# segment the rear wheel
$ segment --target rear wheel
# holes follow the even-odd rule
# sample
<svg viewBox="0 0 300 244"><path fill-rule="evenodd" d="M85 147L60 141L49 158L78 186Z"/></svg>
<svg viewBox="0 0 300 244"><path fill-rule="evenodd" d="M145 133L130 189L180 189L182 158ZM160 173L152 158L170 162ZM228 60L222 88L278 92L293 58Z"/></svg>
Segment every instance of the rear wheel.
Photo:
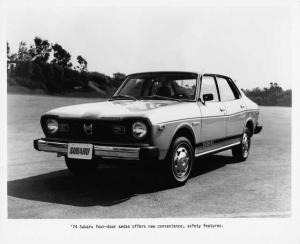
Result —
<svg viewBox="0 0 300 244"><path fill-rule="evenodd" d="M65 157L65 160L67 168L75 175L79 176L84 175L88 175L94 173L96 170L98 165L96 161L94 160L88 160L72 159Z"/></svg>
<svg viewBox="0 0 300 244"><path fill-rule="evenodd" d="M169 180L172 185L184 185L187 181L191 173L193 164L194 162L194 149L190 141L185 137L179 137L174 140L172 144L166 160L167 160L166 164L168 177Z"/></svg>
<svg viewBox="0 0 300 244"><path fill-rule="evenodd" d="M232 149L232 153L234 158L238 161L244 161L248 158L250 150L251 141L250 132L248 128L247 127L244 131L241 141L241 144L240 144Z"/></svg>

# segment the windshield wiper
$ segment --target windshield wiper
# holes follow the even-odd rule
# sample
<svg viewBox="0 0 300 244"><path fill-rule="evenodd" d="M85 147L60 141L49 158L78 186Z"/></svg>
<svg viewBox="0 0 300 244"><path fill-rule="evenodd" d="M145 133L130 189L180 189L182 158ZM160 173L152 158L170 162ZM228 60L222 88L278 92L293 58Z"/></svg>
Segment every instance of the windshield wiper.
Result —
<svg viewBox="0 0 300 244"><path fill-rule="evenodd" d="M145 99L155 99L168 100L172 100L180 102L182 100L180 99L169 97L168 97L157 95L149 95L151 96L146 96L142 98Z"/></svg>
<svg viewBox="0 0 300 244"><path fill-rule="evenodd" d="M112 96L109 100L109 101L114 100L128 99L132 100L136 100L138 99L132 96L119 94L120 95Z"/></svg>

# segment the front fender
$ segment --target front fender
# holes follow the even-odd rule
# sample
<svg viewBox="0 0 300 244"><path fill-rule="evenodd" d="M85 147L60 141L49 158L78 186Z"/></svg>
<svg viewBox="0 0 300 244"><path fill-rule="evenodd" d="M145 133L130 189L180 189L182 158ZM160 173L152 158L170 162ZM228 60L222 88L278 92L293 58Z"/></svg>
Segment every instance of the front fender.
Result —
<svg viewBox="0 0 300 244"><path fill-rule="evenodd" d="M163 124L164 123L154 126L153 133L153 139L154 145L158 147L160 152L159 159L162 160L164 159L171 145L173 139L176 134L177 133L182 129L188 130L189 132L193 137L194 143L196 142L196 134L192 124L193 120L188 122L174 122ZM161 129L162 125L165 128Z"/></svg>

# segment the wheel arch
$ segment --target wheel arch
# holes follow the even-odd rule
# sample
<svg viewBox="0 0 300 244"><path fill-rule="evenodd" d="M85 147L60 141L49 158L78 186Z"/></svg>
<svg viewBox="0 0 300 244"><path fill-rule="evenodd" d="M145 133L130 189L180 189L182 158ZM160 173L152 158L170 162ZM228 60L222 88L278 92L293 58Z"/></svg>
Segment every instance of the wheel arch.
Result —
<svg viewBox="0 0 300 244"><path fill-rule="evenodd" d="M178 136L183 136L189 139L193 146L195 146L196 142L195 134L192 127L189 123L184 123L179 125L178 125L173 134L171 142L169 147L170 147L175 138L180 137Z"/></svg>
<svg viewBox="0 0 300 244"><path fill-rule="evenodd" d="M250 118L246 121L245 126L246 127L249 129L250 133L250 137L252 137L254 133L254 121Z"/></svg>

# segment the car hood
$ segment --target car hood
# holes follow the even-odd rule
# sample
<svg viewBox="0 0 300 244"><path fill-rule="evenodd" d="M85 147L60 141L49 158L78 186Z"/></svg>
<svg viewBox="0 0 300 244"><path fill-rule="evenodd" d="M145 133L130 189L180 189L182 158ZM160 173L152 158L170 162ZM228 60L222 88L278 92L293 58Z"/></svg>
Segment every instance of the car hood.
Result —
<svg viewBox="0 0 300 244"><path fill-rule="evenodd" d="M156 109L166 106L170 106L174 104L178 104L178 101L152 101L154 100L140 101L117 100L113 101L106 101L94 103L89 103L62 107L54 109L45 114L51 115L55 115L60 117L77 118L92 118L96 119L101 118L121 118L129 116L142 116L146 114L150 111Z"/></svg>
<svg viewBox="0 0 300 244"><path fill-rule="evenodd" d="M113 101L106 101L94 103L90 103L68 106L57 108L50 111L45 114L48 115L54 115L59 117L68 118L97 119L103 118L120 119L126 117L144 117L149 119L153 123L160 123L168 121L181 119L199 116L199 109L196 103L190 102L181 102L166 100L139 100L135 101L123 100L117 100Z"/></svg>

